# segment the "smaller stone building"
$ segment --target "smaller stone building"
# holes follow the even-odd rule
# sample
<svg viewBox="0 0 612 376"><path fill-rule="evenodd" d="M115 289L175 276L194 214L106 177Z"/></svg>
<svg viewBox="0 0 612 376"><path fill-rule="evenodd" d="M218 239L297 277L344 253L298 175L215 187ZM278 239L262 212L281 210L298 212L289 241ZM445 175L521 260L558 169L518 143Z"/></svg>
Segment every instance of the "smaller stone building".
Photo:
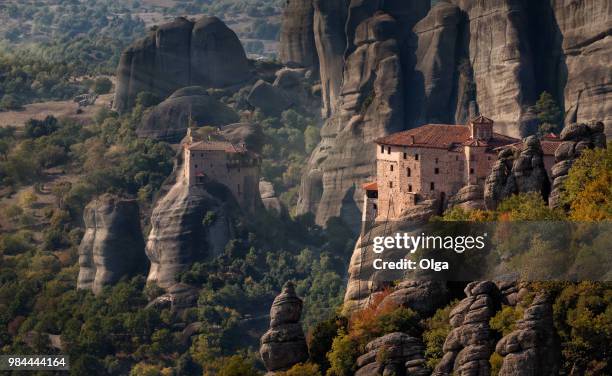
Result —
<svg viewBox="0 0 612 376"><path fill-rule="evenodd" d="M204 184L210 180L223 184L229 189L242 208L247 211L253 211L259 198L259 172L261 160L255 153L248 151L245 144L237 145L225 140L206 140L198 141L193 138L189 129L186 140L183 145L184 151L184 175L187 185L197 185Z"/></svg>
<svg viewBox="0 0 612 376"><path fill-rule="evenodd" d="M366 196L364 214L364 219L392 219L400 217L404 211L426 199L438 199L444 203L466 185L477 185L484 186L485 181L497 156L497 149L518 143L517 139L503 135L494 132L494 121L483 116L479 116L466 125L453 125L429 124L413 129L393 134L376 140L377 147L377 178L376 185L365 185Z"/></svg>

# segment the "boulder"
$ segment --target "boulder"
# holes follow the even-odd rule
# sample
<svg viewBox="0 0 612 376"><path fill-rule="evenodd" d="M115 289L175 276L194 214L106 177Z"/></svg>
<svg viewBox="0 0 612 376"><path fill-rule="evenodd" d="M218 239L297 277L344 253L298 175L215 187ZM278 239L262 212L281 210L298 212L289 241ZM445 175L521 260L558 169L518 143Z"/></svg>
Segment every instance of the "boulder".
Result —
<svg viewBox="0 0 612 376"><path fill-rule="evenodd" d="M424 356L424 346L420 339L415 338L407 334L399 332L394 332L375 339L368 343L365 349L367 353L361 356L357 360L358 369L354 376L400 375L408 374L406 375L423 376L430 375L430 370L427 368Z"/></svg>
<svg viewBox="0 0 612 376"><path fill-rule="evenodd" d="M489 359L495 348L495 336L489 325L489 321L500 307L501 296L497 287L492 281L470 282L465 289L467 297L455 306L450 313L450 323L452 328L443 345L444 356L435 369L433 375L439 376L462 375L490 375L490 368Z"/></svg>
<svg viewBox="0 0 612 376"><path fill-rule="evenodd" d="M122 53L117 71L117 82L114 103L115 109L121 113L129 111L135 104L137 95L142 92L148 92L163 100L170 94L183 87L196 85L210 87L223 87L242 83L250 77L251 73L246 55L238 38L222 21L214 17L203 17L196 22L180 17L171 22L161 25L154 31L144 38L135 42Z"/></svg>
<svg viewBox="0 0 612 376"><path fill-rule="evenodd" d="M283 211L283 206L280 200L277 196L272 183L267 181L261 180L259 184L259 189L261 197L263 204L267 211L275 213L280 215Z"/></svg>
<svg viewBox="0 0 612 376"><path fill-rule="evenodd" d="M264 141L265 136L262 129L258 124L244 123L236 123L221 127L220 133L226 140L236 145L245 144L247 145L249 151L259 153L264 144L265 140Z"/></svg>
<svg viewBox="0 0 612 376"><path fill-rule="evenodd" d="M313 0L291 0L286 2L282 16L282 22L280 34L280 41L278 49L281 62L285 65L291 67L297 67L310 68L318 65L313 29L314 15Z"/></svg>
<svg viewBox="0 0 612 376"><path fill-rule="evenodd" d="M200 86L179 89L164 101L147 112L143 119L141 126L137 130L137 136L170 141L178 141L184 136L188 127L193 123L200 125L219 127L223 125L239 122L239 115L232 109L211 96L207 93L206 89Z"/></svg>
<svg viewBox="0 0 612 376"><path fill-rule="evenodd" d="M303 303L301 299L295 294L295 287L292 282L287 282L284 286L282 292L274 300L270 313L270 328L261 338L260 354L266 369L270 372L283 371L290 368L294 365L308 360L308 350L304 334L301 326L299 322L301 316Z"/></svg>
<svg viewBox="0 0 612 376"><path fill-rule="evenodd" d="M521 146L515 147L511 147L500 152L491 172L487 178L485 184L484 194L486 207L491 210L494 210L500 202L514 194L533 192L539 192L546 201L550 192L550 181L544 165L544 158L542 148L540 142L536 136L531 136L524 139Z"/></svg>
<svg viewBox="0 0 612 376"><path fill-rule="evenodd" d="M261 110L267 115L278 116L284 111L288 109L291 105L291 102L280 89L263 80L259 80L253 87L248 96L247 100L252 106Z"/></svg>
<svg viewBox="0 0 612 376"><path fill-rule="evenodd" d="M539 294L524 313L523 318L516 323L516 329L501 339L496 346L496 352L503 357L503 363L499 373L500 376L527 375L558 375L560 369L561 357L560 342L554 325L552 304L545 295Z"/></svg>
<svg viewBox="0 0 612 376"><path fill-rule="evenodd" d="M139 207L136 200L124 199L109 195L104 195L95 199L86 206L84 214L85 233L79 247L79 272L77 284L77 288L91 290L96 294L100 293L104 287L115 284L123 277L129 277L146 270L147 264L144 249L144 242L140 225Z"/></svg>
<svg viewBox="0 0 612 376"><path fill-rule="evenodd" d="M552 189L548 202L552 208L562 207L561 197L564 183L567 180L568 174L575 160L581 155L584 150L595 148L606 148L606 141L605 126L603 122L594 122L587 123L576 123L566 125L559 136L563 142L555 152L555 164L551 170L553 182Z"/></svg>
<svg viewBox="0 0 612 376"><path fill-rule="evenodd" d="M467 185L459 190L455 196L450 198L448 205L450 207L459 207L468 210L485 209L484 200L484 193L483 188L479 185Z"/></svg>
<svg viewBox="0 0 612 376"><path fill-rule="evenodd" d="M406 307L411 309L418 313L423 317L428 317L434 314L437 309L445 305L448 300L449 293L445 282L439 281L401 281L398 285L390 294L383 298L379 306L384 307L389 305Z"/></svg>

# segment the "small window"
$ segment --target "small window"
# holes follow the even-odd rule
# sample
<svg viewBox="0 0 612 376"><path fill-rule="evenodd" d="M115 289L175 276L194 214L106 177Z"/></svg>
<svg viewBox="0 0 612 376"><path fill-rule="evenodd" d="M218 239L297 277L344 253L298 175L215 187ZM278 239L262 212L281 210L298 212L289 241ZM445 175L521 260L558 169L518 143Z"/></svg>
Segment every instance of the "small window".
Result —
<svg viewBox="0 0 612 376"><path fill-rule="evenodd" d="M430 190L433 191L435 190L435 186L434 182L431 182L430 185Z"/></svg>
<svg viewBox="0 0 612 376"><path fill-rule="evenodd" d="M413 188L412 185L409 185L408 188L408 192L413 192Z"/></svg>
<svg viewBox="0 0 612 376"><path fill-rule="evenodd" d="M394 171L394 165L390 165L390 171Z"/></svg>
<svg viewBox="0 0 612 376"><path fill-rule="evenodd" d="M457 157L456 155L456 161L460 160L459 159L458 155Z"/></svg>
<svg viewBox="0 0 612 376"><path fill-rule="evenodd" d="M438 158L435 158L435 164L438 164L439 160Z"/></svg>
<svg viewBox="0 0 612 376"><path fill-rule="evenodd" d="M474 174L474 168L470 168L470 174Z"/></svg>
<svg viewBox="0 0 612 376"><path fill-rule="evenodd" d="M407 153L404 152L403 155L403 159L407 159Z"/></svg>
<svg viewBox="0 0 612 376"><path fill-rule="evenodd" d="M435 169L434 171L437 176L439 173L439 168L435 168Z"/></svg>
<svg viewBox="0 0 612 376"><path fill-rule="evenodd" d="M381 145L381 154L384 154L384 147L385 146Z"/></svg>
<svg viewBox="0 0 612 376"><path fill-rule="evenodd" d="M415 160L417 160L418 162L419 158L419 154L415 154Z"/></svg>
<svg viewBox="0 0 612 376"><path fill-rule="evenodd" d="M391 154L391 147L388 147L387 150L387 154Z"/></svg>
<svg viewBox="0 0 612 376"><path fill-rule="evenodd" d="M409 168L407 168L407 177L411 177L411 169Z"/></svg>
<svg viewBox="0 0 612 376"><path fill-rule="evenodd" d="M204 155L205 154L201 153L201 157L204 157Z"/></svg>
<svg viewBox="0 0 612 376"><path fill-rule="evenodd" d="M393 183L391 180L389 183L389 188L393 188Z"/></svg>
<svg viewBox="0 0 612 376"><path fill-rule="evenodd" d="M199 165L195 164L195 168L198 168L198 166Z"/></svg>

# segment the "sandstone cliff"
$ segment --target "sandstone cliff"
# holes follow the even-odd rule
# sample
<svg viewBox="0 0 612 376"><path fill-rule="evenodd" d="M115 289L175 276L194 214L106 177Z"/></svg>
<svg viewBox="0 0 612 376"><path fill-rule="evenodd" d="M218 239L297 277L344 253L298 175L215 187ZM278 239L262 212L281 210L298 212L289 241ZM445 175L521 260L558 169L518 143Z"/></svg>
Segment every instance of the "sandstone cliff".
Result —
<svg viewBox="0 0 612 376"><path fill-rule="evenodd" d="M108 195L104 195L94 200L86 206L84 213L85 233L79 248L79 272L77 288L91 290L96 294L100 293L104 286L111 285L119 281L123 277L128 277L146 270L148 264L144 252L144 242L140 226L140 219L138 203L134 200L122 199Z"/></svg>
<svg viewBox="0 0 612 376"><path fill-rule="evenodd" d="M182 18L178 18L172 22L160 26L146 37L134 43L122 53L117 72L117 85L114 103L115 108L120 112L128 111L134 106L138 93L147 91L163 100L177 89L189 86L222 87L234 85L246 81L250 76L249 65L243 48L235 33L228 28L222 21L214 17L204 17L195 22Z"/></svg>
<svg viewBox="0 0 612 376"><path fill-rule="evenodd" d="M313 0L291 0L286 2L283 12L279 48L279 57L282 63L290 67L297 67L312 68L318 65L313 28L314 16Z"/></svg>

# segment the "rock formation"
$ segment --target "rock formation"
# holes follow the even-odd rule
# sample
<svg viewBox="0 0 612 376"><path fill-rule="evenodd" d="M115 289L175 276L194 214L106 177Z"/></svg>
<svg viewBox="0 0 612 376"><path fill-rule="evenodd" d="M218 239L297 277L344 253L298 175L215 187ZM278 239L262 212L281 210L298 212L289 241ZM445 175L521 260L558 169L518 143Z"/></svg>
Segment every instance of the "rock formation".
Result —
<svg viewBox="0 0 612 376"><path fill-rule="evenodd" d="M287 370L297 363L303 362L308 359L308 350L304 334L300 323L300 319L302 311L302 300L297 296L292 282L287 282L284 286L281 293L275 298L270 311L270 329L261 337L260 355L267 370L271 372Z"/></svg>
<svg viewBox="0 0 612 376"><path fill-rule="evenodd" d="M533 64L534 58L532 52L528 30L528 18L525 6L526 2L514 0L453 0L467 16L467 30L468 60L471 65L477 94L477 101L480 112L495 120L498 132L514 137L523 137L533 130L533 116L529 110L529 106L533 105L537 97Z"/></svg>
<svg viewBox="0 0 612 376"><path fill-rule="evenodd" d="M179 140L185 135L187 129L192 122L198 125L203 125L219 127L223 125L238 122L240 117L234 110L209 95L205 88L197 86L179 89L164 101L150 110L144 117L142 124L137 130L138 136L164 140L168 141Z"/></svg>
<svg viewBox="0 0 612 376"><path fill-rule="evenodd" d="M430 10L427 16L417 23L414 28L418 41L418 47L416 51L416 66L414 74L408 86L415 90L408 106L409 118L417 124L432 122L450 124L454 122L455 110L454 97L456 93L455 85L457 44L460 37L460 23L462 19L460 9L456 5L444 2L440 2Z"/></svg>
<svg viewBox="0 0 612 376"><path fill-rule="evenodd" d="M455 196L450 199L448 203L449 207L458 207L467 210L485 209L484 200L484 193L483 188L479 185L467 185L459 190Z"/></svg>
<svg viewBox="0 0 612 376"><path fill-rule="evenodd" d="M424 356L424 347L421 340L400 332L396 332L385 335L370 342L366 346L367 353L361 356L357 360L357 369L355 376L399 375L422 376L427 376L431 374L430 370L427 368Z"/></svg>
<svg viewBox="0 0 612 376"><path fill-rule="evenodd" d="M549 200L549 205L554 208L561 206L560 198L564 183L567 178L568 173L575 160L580 156L583 150L595 148L606 148L606 142L605 127L602 122L594 122L587 124L570 124L565 127L561 133L560 137L563 142L558 148L555 153L555 160L556 164L553 166L551 179L553 180L552 189Z"/></svg>
<svg viewBox="0 0 612 376"><path fill-rule="evenodd" d="M279 58L284 65L291 67L298 67L309 68L318 66L313 27L314 17L313 0L287 0L283 12L279 48Z"/></svg>
<svg viewBox="0 0 612 376"><path fill-rule="evenodd" d="M259 189L261 197L262 202L267 211L280 215L283 211L283 206L280 200L277 196L272 183L267 181L261 180L259 184Z"/></svg>
<svg viewBox="0 0 612 376"><path fill-rule="evenodd" d="M293 102L279 89L266 81L259 80L252 88L248 96L247 101L254 107L263 111L266 115L278 117L281 113L289 108Z"/></svg>
<svg viewBox="0 0 612 376"><path fill-rule="evenodd" d="M183 174L177 172L177 181L172 187L156 204L151 215L151 228L146 245L146 253L151 263L148 279L148 283L154 283L165 289L169 289L178 282L178 274L188 270L193 263L222 253L227 243L231 239L233 228L231 222L232 214L237 206L230 191L223 186L212 182L204 187L199 185L195 186L190 186L185 183Z"/></svg>
<svg viewBox="0 0 612 376"><path fill-rule="evenodd" d="M347 42L345 32L345 26L348 13L348 9L346 6L346 0L314 0L314 33L319 62L319 66L322 89L322 96L323 102L322 117L327 118L337 111L337 102L340 95L342 81L344 62L344 54Z"/></svg>
<svg viewBox="0 0 612 376"><path fill-rule="evenodd" d="M222 21L215 17L204 17L194 22L181 17L160 26L146 37L135 42L122 53L117 72L117 85L114 103L115 108L121 113L130 110L134 105L139 92L149 92L163 100L177 89L189 86L224 87L242 83L250 77L250 69L246 55L238 38Z"/></svg>
<svg viewBox="0 0 612 376"><path fill-rule="evenodd" d="M516 322L516 329L499 341L496 346L496 352L504 357L502 366L499 373L500 376L531 375L553 376L558 374L561 360L560 345L554 325L552 306L545 295L538 295L529 308L525 311L523 319Z"/></svg>
<svg viewBox="0 0 612 376"><path fill-rule="evenodd" d="M406 228L394 228L393 224L377 223L371 228L364 230L357 241L350 261L348 273L349 277L343 307L346 313L350 313L368 306L376 294L395 281L380 277L378 271L373 268L373 259L379 257L372 251L373 239L377 236L386 236L397 231L407 232ZM445 287L437 282L425 281L404 281L398 285L396 291L387 297L388 301L408 307L426 315L433 312L444 303L447 295ZM402 221L406 223L415 224L414 232L419 230L419 225L427 222L431 216L438 212L438 203L433 201L426 201L413 208L411 212L406 214Z"/></svg>
<svg viewBox="0 0 612 376"><path fill-rule="evenodd" d="M605 124L610 124L612 116L612 73L608 63L612 58L612 7L609 2L596 0L558 0L551 3L554 18L553 27L556 33L554 42L561 45L561 56L557 56L558 76L554 79L560 89L559 98L564 98L564 105L566 113L566 125L573 123L583 123L598 119L602 120ZM612 130L608 128L606 135L612 137Z"/></svg>
<svg viewBox="0 0 612 376"><path fill-rule="evenodd" d="M543 153L540 142L536 136L531 136L524 139L521 148L515 148L511 147L503 150L499 153L498 158L490 174L486 179L484 195L487 208L491 210L495 209L500 202L514 194L532 192L539 192L546 201L550 192L550 182L544 164Z"/></svg>
<svg viewBox="0 0 612 376"><path fill-rule="evenodd" d="M499 292L494 282L487 281L483 282L472 282L464 289L467 297L454 307L450 314L450 322L452 329L447 337L443 346L444 355L441 361L436 367L433 374L437 376L458 375L488 375L490 371L489 359L494 350L495 344L495 339L489 325L489 321L495 314L500 304Z"/></svg>
<svg viewBox="0 0 612 376"><path fill-rule="evenodd" d="M123 277L128 277L146 270L147 263L144 251L144 242L140 225L139 207L137 201L119 198L109 195L104 195L94 200L87 205L84 211L85 234L79 247L79 263L80 267L77 288L91 290L96 294L100 293L104 286L111 285L119 281Z"/></svg>

